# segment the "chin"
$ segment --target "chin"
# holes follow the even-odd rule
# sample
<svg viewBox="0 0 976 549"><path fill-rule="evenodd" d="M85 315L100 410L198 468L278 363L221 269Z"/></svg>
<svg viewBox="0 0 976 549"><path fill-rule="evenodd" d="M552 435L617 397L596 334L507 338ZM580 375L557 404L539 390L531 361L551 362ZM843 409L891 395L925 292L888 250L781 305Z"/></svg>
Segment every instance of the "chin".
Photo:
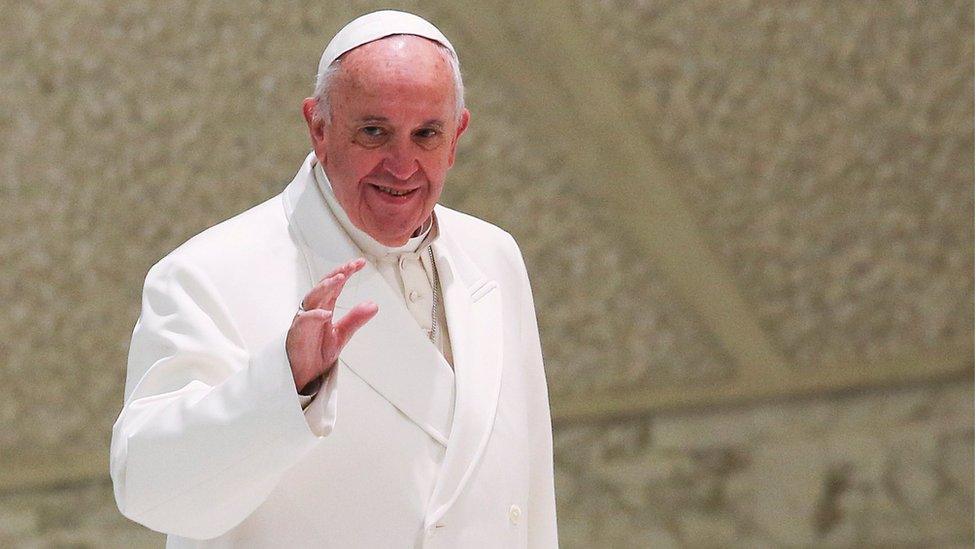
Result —
<svg viewBox="0 0 976 549"><path fill-rule="evenodd" d="M367 231L370 236L375 240L386 246L395 247L401 246L406 243L413 231L413 230L405 232L389 232Z"/></svg>

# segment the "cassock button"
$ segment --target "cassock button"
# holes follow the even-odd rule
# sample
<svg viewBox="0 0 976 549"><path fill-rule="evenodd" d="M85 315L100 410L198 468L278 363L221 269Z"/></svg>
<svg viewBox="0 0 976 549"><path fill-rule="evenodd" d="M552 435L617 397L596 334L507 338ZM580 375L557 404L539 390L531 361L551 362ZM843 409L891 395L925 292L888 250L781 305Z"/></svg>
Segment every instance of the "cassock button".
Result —
<svg viewBox="0 0 976 549"><path fill-rule="evenodd" d="M414 303L419 299L420 295L417 291L411 291L408 296L409 300Z"/></svg>
<svg viewBox="0 0 976 549"><path fill-rule="evenodd" d="M516 505L512 505L509 511L509 515L510 521L514 524L518 524L521 515L521 511L520 507Z"/></svg>

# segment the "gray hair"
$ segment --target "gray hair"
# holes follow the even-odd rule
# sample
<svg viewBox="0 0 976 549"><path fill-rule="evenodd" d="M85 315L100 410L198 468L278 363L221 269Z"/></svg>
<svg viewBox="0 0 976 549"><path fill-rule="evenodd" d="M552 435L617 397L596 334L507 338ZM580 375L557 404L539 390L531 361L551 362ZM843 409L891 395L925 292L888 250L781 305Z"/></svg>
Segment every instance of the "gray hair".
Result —
<svg viewBox="0 0 976 549"><path fill-rule="evenodd" d="M340 69L344 55L339 57L324 70L317 74L313 96L317 101L317 112L328 123L331 119L331 105L329 101L329 92L334 80ZM446 58L451 68L455 90L455 116L459 118L464 108L464 87L459 62L451 50L439 43L435 43Z"/></svg>

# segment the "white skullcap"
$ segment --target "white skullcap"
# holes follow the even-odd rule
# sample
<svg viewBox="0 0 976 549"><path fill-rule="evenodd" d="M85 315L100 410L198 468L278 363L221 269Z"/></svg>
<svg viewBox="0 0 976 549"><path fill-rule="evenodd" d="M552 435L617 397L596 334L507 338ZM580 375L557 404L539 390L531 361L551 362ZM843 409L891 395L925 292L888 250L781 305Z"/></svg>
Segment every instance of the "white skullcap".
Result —
<svg viewBox="0 0 976 549"><path fill-rule="evenodd" d="M457 54L449 41L433 24L414 14L392 10L382 10L363 15L348 23L334 36L324 51L319 64L318 73L322 74L335 60L348 51L365 44L388 36L400 34L416 35L443 44L457 60Z"/></svg>

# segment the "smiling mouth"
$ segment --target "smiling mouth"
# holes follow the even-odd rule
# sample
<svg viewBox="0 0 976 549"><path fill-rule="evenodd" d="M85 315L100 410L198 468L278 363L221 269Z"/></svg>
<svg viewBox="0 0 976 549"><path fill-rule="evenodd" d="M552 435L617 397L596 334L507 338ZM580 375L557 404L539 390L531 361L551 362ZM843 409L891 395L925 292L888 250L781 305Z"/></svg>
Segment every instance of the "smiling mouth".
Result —
<svg viewBox="0 0 976 549"><path fill-rule="evenodd" d="M408 195L416 191L418 189L402 190L398 190L391 188L372 184L373 187L380 191L390 195L399 197Z"/></svg>

